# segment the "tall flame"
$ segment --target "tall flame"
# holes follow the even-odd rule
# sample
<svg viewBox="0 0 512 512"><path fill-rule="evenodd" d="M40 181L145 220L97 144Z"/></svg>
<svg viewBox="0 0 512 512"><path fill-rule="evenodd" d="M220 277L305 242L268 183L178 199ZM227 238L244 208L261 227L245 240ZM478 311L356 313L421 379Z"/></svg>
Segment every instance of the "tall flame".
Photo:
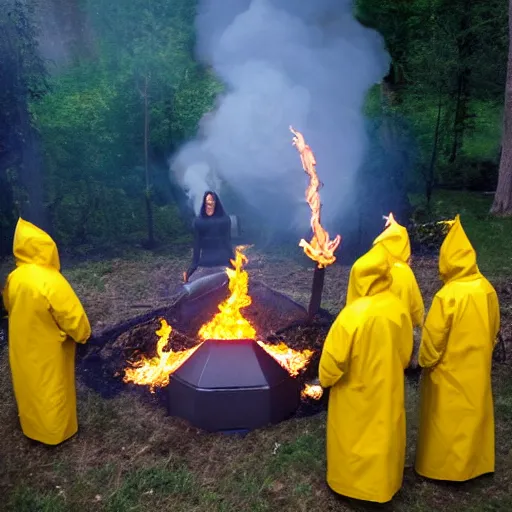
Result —
<svg viewBox="0 0 512 512"><path fill-rule="evenodd" d="M198 334L202 340L228 340L255 339L256 331L249 321L242 316L241 309L248 307L253 302L248 292L248 274L242 267L248 260L243 252L248 246L237 246L235 252L235 258L232 262L234 269L226 268L229 280L230 297L218 306L219 311L212 320L201 327ZM159 338L157 344L157 356L150 359L143 356L125 370L124 382L131 382L141 385L150 385L150 391L154 392L156 387L166 387L169 383L171 374L181 366L199 347L202 343L188 350L177 352L171 350L164 352L173 328L165 320L161 320L161 327L156 333ZM261 341L256 342L294 378L307 365L313 354L312 350L297 351L287 347L283 342L277 345L267 344Z"/></svg>
<svg viewBox="0 0 512 512"><path fill-rule="evenodd" d="M249 321L244 318L240 310L247 307L253 302L248 292L248 273L241 268L248 260L243 251L249 246L238 246L235 250L235 260L230 261L236 269L225 268L229 278L229 289L231 293L230 297L218 306L219 311L211 321L202 326L198 334L201 339L206 340L212 339L223 340L252 339L256 336L256 331Z"/></svg>
<svg viewBox="0 0 512 512"><path fill-rule="evenodd" d="M337 235L333 240L329 240L329 234L321 225L320 219L321 205L319 191L321 185L315 168L316 162L314 155L311 149L305 142L303 135L290 126L290 130L294 135L293 144L298 150L304 170L310 179L309 184L306 190L306 198L311 210L311 226L313 233L313 237L309 243L302 238L298 246L303 248L306 255L317 263L319 268L325 267L335 262L336 258L334 254L341 241L341 236Z"/></svg>
<svg viewBox="0 0 512 512"><path fill-rule="evenodd" d="M137 361L133 363L131 368L125 369L125 376L122 378L125 383L132 382L139 385L149 385L151 393L154 393L156 387L166 387L169 383L170 374L179 368L197 349L201 345L198 345L190 349L178 352L168 351L163 350L168 344L172 328L164 319L161 319L161 328L155 332L159 338L157 345L157 356L152 358L147 358L143 356Z"/></svg>

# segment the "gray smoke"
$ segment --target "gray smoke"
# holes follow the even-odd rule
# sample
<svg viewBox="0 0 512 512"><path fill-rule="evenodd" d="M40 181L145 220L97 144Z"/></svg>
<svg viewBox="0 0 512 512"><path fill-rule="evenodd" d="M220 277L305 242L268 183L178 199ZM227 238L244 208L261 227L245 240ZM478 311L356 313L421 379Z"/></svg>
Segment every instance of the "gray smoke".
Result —
<svg viewBox="0 0 512 512"><path fill-rule="evenodd" d="M353 0L200 0L196 23L198 40L197 51L199 58L212 67L227 87L214 111L204 119L197 139L184 146L170 164L197 206L206 188L211 188L205 176L205 168L221 180L214 185L220 194L219 184L224 181L251 206L256 208L271 223L281 223L280 227L306 229L309 223L309 210L304 198L307 178L302 169L298 153L293 146L289 125L302 132L316 157L319 177L324 184L321 193L323 222L328 225L338 216L353 206L351 202L354 179L362 163L367 143L362 109L368 89L383 78L389 67L389 57L380 34L363 26L353 17Z"/></svg>

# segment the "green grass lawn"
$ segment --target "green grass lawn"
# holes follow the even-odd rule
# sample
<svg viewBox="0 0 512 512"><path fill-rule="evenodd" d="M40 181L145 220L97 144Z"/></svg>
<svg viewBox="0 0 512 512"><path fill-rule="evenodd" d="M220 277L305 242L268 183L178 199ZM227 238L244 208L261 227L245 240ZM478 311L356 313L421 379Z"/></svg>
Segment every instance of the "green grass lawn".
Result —
<svg viewBox="0 0 512 512"><path fill-rule="evenodd" d="M253 432L243 438L201 432L182 421L166 416L164 411L127 393L106 401L79 382L78 399L80 431L76 437L58 447L33 446L21 435L10 378L7 349L0 349L0 509L16 512L133 511L223 512L326 511L366 510L362 505L336 500L325 486L325 414L289 421ZM413 468L417 426L418 390L415 382L407 381L407 456L403 487L388 509L406 512L512 511L512 381L508 364L495 366L493 373L496 419L496 474L458 486L438 484L416 477ZM175 285L188 262L181 257L142 251L129 257L79 264L64 271L85 305L94 329L99 329L142 312L132 307L135 302L153 308L165 302L161 292ZM511 275L512 224L510 220L488 218L490 197L442 192L434 196L436 213L449 217L460 212L463 224L478 252L480 266L500 292L510 289ZM311 280L303 265L283 257L266 257L264 269L255 271L255 277L301 301L308 297ZM343 303L348 269L338 266L327 269L323 303L336 314ZM439 285L436 261L415 261L415 270L427 305ZM502 300L504 334L511 340L512 313L510 303Z"/></svg>

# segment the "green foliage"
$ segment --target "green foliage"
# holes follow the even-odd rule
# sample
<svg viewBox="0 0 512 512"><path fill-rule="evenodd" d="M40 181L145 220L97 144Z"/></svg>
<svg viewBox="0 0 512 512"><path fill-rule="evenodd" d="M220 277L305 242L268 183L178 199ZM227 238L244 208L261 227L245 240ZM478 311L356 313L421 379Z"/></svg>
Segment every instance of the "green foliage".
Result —
<svg viewBox="0 0 512 512"><path fill-rule="evenodd" d="M43 141L45 158L48 204L57 238L63 246L78 249L82 246L120 242L135 242L144 238L147 227L145 198L148 193L152 202L156 238L161 241L171 240L185 233L168 174L168 153L194 135L200 118L212 106L220 86L214 76L195 62L192 53L194 42L193 22L195 13L193 2L182 0L150 2L140 0L128 3L84 0L84 8L90 17L97 41L97 51L94 59L78 61L51 79L52 92L32 109ZM147 189L144 154L144 94L148 98L149 134L149 187Z"/></svg>
<svg viewBox="0 0 512 512"><path fill-rule="evenodd" d="M13 227L17 217L21 212L25 213L25 208L28 203L28 175L38 175L40 170L33 160L27 165L24 156L37 153L34 143L35 139L29 109L29 101L38 102L47 92L46 70L38 52L34 22L34 0L0 0L0 169L0 256L10 252Z"/></svg>
<svg viewBox="0 0 512 512"><path fill-rule="evenodd" d="M415 252L423 251L431 254L435 252L438 252L446 235L446 230L443 225L436 222L421 222L414 220L409 228L409 233L412 247Z"/></svg>
<svg viewBox="0 0 512 512"><path fill-rule="evenodd" d="M50 215L54 235L63 249L85 254L95 247L138 242L148 236L147 198L153 206L155 239L164 242L179 239L187 233L179 208L180 193L169 180L168 157L197 132L200 118L214 106L216 97L224 88L210 68L206 69L194 59L196 1L184 0L135 0L131 1L77 0L75 8L82 9L92 35L89 52L75 52L77 56L49 77L37 50L35 1L0 0L0 9L12 15L0 17L0 229L1 253L10 251L10 235L21 206L31 200L25 186L30 177L31 165L23 165L22 154L34 144L28 127L34 124L41 142L46 192L45 205ZM393 62L386 82L370 89L364 111L371 122L371 144L361 176L365 184L371 175L393 189L385 200L395 205L409 192L430 194L434 187L492 191L496 183L508 41L506 0L356 0L355 12L362 23L381 32ZM429 244L429 233L418 233L418 238ZM31 148L36 162L39 148ZM145 135L146 113L149 125Z"/></svg>
<svg viewBox="0 0 512 512"><path fill-rule="evenodd" d="M500 141L502 104L505 81L508 43L507 9L508 3L504 0L416 0L412 1L398 0L357 0L356 11L362 22L380 31L384 37L393 62L387 81L392 95L392 108L407 121L417 142L417 157L414 172L409 172L408 178L409 186L415 190L424 190L426 179L433 178L431 185L448 185L455 188L468 188L492 190L496 181ZM367 108L375 112L375 94L371 95ZM436 132L438 112L440 116L439 126Z"/></svg>

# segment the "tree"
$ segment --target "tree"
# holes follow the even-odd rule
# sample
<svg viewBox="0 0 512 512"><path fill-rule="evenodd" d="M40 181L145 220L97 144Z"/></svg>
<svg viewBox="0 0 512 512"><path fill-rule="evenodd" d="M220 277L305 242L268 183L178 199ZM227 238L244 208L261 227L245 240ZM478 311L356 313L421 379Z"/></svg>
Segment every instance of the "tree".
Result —
<svg viewBox="0 0 512 512"><path fill-rule="evenodd" d="M149 78L146 74L144 81L144 88L141 92L144 102L144 159L145 181L146 188L145 189L145 199L147 216L148 234L148 238L147 243L148 247L153 247L155 244L154 231L154 225L153 206L151 192L152 185L149 166L149 155L148 151L149 147L149 89L148 91Z"/></svg>
<svg viewBox="0 0 512 512"><path fill-rule="evenodd" d="M16 217L20 215L48 230L49 229L44 201L44 185L39 136L34 126L30 103L39 100L47 91L45 66L39 55L34 24L34 15L33 2L17 0L0 0L0 56L0 185L2 189L0 205L0 229L10 232Z"/></svg>
<svg viewBox="0 0 512 512"><path fill-rule="evenodd" d="M491 211L492 214L512 216L512 43L512 0L509 0L509 36L511 40L509 45L506 86L505 93L504 122L502 144L502 148L500 162L498 183Z"/></svg>

